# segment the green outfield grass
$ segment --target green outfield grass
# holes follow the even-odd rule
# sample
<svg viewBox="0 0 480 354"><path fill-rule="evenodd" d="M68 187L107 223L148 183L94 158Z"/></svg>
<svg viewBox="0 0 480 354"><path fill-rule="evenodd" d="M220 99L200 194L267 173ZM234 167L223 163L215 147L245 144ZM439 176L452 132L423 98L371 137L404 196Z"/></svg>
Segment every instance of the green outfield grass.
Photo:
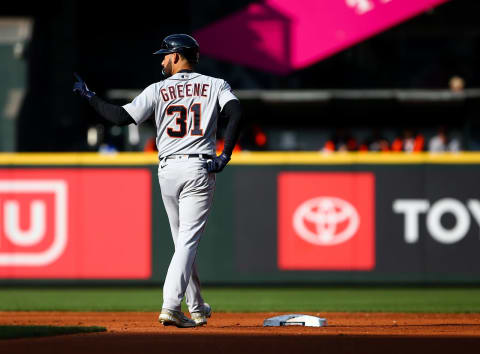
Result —
<svg viewBox="0 0 480 354"><path fill-rule="evenodd" d="M74 327L68 326L0 326L0 339L13 339L17 338L38 337L59 335L72 334L83 333L102 332L106 331L106 327L88 326L90 327L72 326Z"/></svg>
<svg viewBox="0 0 480 354"><path fill-rule="evenodd" d="M348 288L344 287L332 288L244 288L206 287L203 292L206 301L210 303L215 311L228 312L253 312L290 311L294 312L305 311L322 312L326 311L395 312L480 312L480 288L392 288L366 287ZM0 311L7 311L118 311L159 311L162 303L162 288L35 288L0 288Z"/></svg>

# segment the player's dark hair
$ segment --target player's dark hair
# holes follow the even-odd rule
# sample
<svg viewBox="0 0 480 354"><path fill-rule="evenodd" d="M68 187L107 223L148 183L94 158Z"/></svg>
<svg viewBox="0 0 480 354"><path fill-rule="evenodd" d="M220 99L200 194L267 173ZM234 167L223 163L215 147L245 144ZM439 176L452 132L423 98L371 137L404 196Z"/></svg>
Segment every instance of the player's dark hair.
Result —
<svg viewBox="0 0 480 354"><path fill-rule="evenodd" d="M180 56L180 57L184 59L193 67L196 67L194 66L198 63L197 59L198 60L196 56L191 55L187 55L187 53L177 52Z"/></svg>

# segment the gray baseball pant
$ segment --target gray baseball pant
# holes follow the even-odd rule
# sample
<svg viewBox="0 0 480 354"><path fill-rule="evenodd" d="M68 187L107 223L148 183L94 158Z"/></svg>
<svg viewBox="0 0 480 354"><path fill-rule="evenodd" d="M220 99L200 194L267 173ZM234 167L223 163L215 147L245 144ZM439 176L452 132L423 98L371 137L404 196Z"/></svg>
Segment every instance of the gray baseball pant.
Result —
<svg viewBox="0 0 480 354"><path fill-rule="evenodd" d="M201 158L182 155L182 158L162 160L160 164L158 174L162 197L168 217L175 249L174 253L169 266L163 289L163 308L176 311L181 311L181 303L184 296L190 312L200 311L203 307L204 301L201 295L199 278L196 265L196 258L198 246L205 227L212 202L215 186L215 174L206 172L206 160Z"/></svg>

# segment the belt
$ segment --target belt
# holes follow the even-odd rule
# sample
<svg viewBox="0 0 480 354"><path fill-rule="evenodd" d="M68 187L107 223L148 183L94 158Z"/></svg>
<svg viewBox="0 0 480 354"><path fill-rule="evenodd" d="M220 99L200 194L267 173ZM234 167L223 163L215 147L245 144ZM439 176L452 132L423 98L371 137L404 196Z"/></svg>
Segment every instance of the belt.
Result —
<svg viewBox="0 0 480 354"><path fill-rule="evenodd" d="M165 157L164 157L160 160L177 159L182 159L195 158L212 159L212 156L207 154L172 154L174 155L169 155Z"/></svg>

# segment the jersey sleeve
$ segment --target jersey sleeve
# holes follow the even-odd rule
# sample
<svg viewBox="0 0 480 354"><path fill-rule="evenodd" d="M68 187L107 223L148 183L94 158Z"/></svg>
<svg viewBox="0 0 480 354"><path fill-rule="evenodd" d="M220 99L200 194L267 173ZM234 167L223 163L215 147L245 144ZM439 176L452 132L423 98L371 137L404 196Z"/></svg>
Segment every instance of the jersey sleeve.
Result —
<svg viewBox="0 0 480 354"><path fill-rule="evenodd" d="M221 84L219 92L218 102L220 106L220 110L222 110L226 103L230 101L231 100L238 100L238 99L232 92L232 90L230 86L227 82L222 80L223 81Z"/></svg>
<svg viewBox="0 0 480 354"><path fill-rule="evenodd" d="M147 119L154 113L155 109L156 96L155 83L146 88L143 92L138 95L132 102L125 105L123 107L130 115L134 119L137 125L143 122Z"/></svg>

